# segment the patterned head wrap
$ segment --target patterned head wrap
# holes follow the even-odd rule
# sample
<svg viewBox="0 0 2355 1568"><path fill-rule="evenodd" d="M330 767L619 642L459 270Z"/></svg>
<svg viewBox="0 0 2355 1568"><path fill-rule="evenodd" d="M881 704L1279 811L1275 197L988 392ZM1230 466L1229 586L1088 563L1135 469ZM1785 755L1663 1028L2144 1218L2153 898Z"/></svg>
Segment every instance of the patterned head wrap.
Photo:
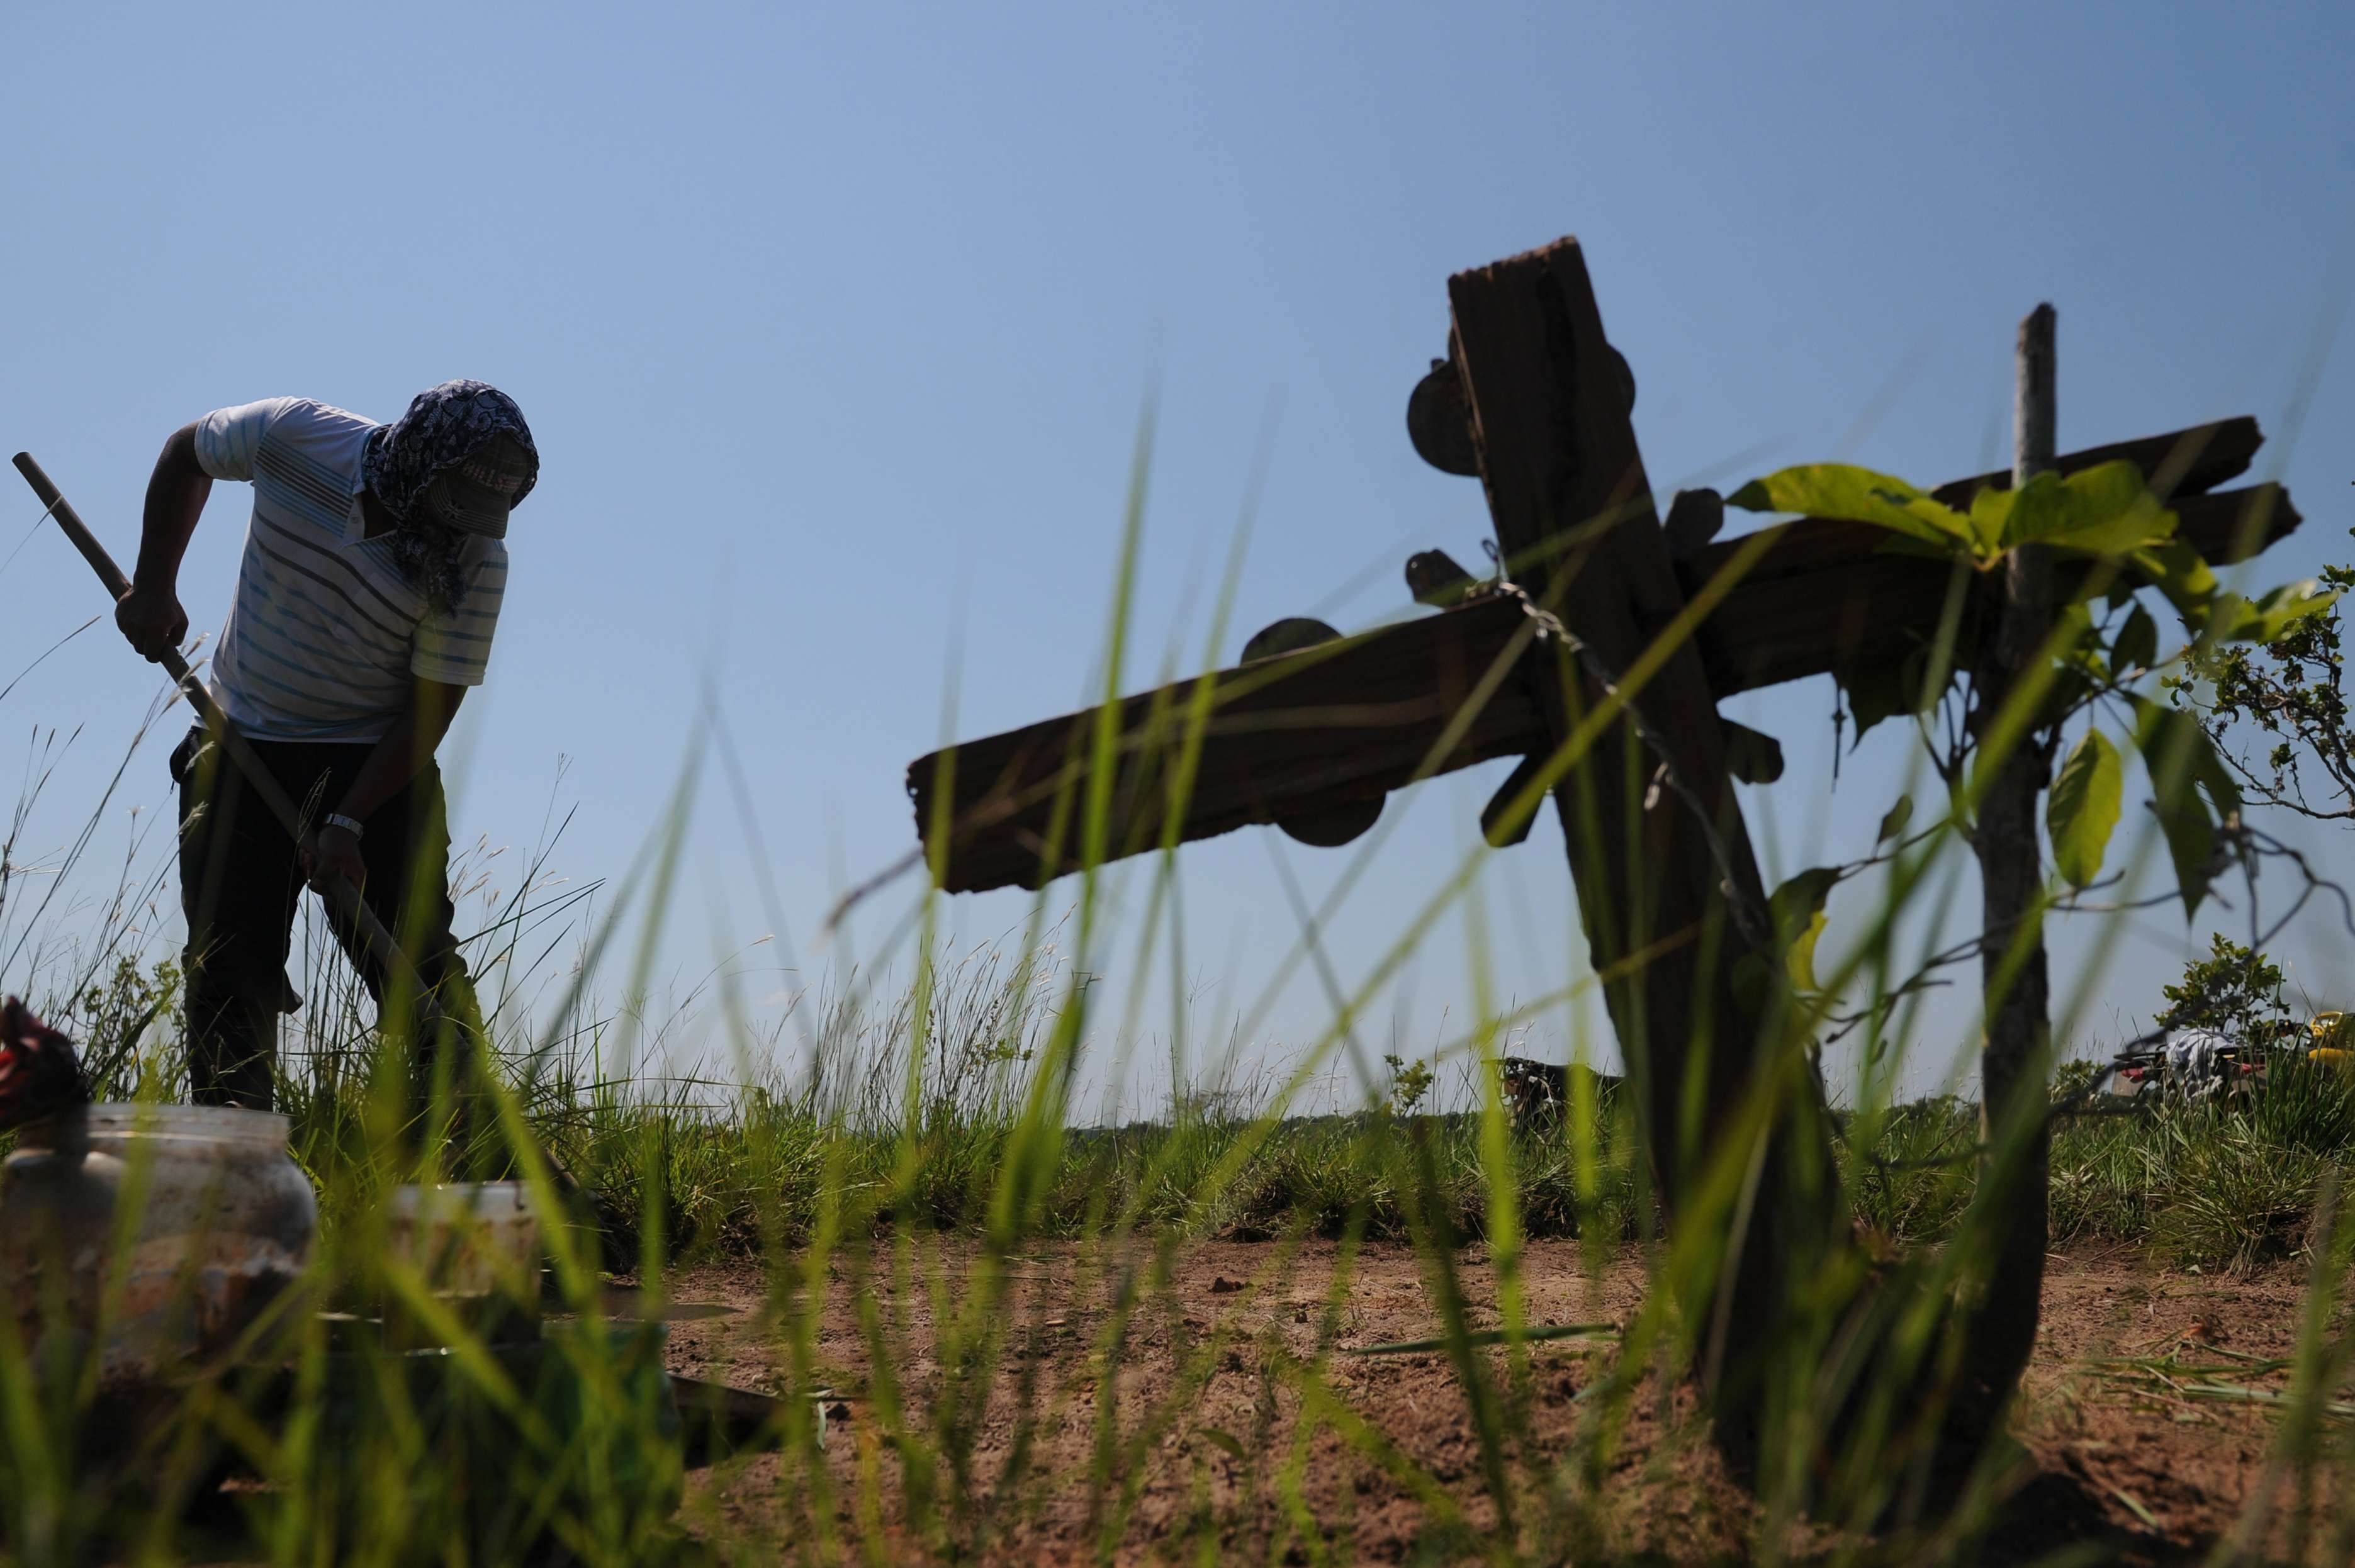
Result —
<svg viewBox="0 0 2355 1568"><path fill-rule="evenodd" d="M538 459L529 429L512 398L480 380L455 379L420 392L400 418L370 432L362 456L362 480L401 524L389 540L391 556L406 577L424 593L435 610L447 613L464 595L464 581L461 559L467 535L409 515L418 497L443 472L459 465L494 437L506 435L523 451L530 468L512 500L519 504L536 484Z"/></svg>

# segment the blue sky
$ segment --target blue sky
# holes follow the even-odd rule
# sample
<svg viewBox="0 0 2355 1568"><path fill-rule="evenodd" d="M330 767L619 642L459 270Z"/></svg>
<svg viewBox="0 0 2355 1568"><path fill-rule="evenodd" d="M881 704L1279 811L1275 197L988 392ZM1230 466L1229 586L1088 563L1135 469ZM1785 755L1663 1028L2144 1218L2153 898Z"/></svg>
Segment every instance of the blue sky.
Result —
<svg viewBox="0 0 2355 1568"><path fill-rule="evenodd" d="M165 432L213 406L294 392L389 418L418 388L459 374L498 382L527 410L546 467L513 532L513 582L491 677L453 740L460 836L527 844L555 787L580 810L559 859L576 878L617 873L662 817L709 672L744 762L788 933L812 969L868 950L810 940L831 895L912 841L900 771L940 740L952 666L959 733L984 734L1073 707L1099 652L1128 463L1148 395L1156 411L1137 657L1198 659L1216 571L1263 449L1266 466L1233 634L1303 611L1360 624L1399 609L1403 555L1436 544L1474 561L1486 523L1476 485L1426 468L1402 435L1405 393L1444 341L1446 274L1574 231L1584 240L1609 329L1640 377L1637 431L1661 488L1837 456L1933 482L2001 462L2012 324L2042 298L2059 306L2064 448L2252 411L2279 438L2355 269L2355 12L2343 5L1975 5L404 7L11 5L0 24L13 85L0 109L0 447L32 449L127 560L145 474ZM1859 849L1909 761L1892 727L1829 777L1828 682L1741 702L1795 764L1752 816L1770 866L1784 871ZM1187 954L1206 1019L1256 997L1296 928L1263 831L1187 851ZM96 631L59 653L0 704L0 770L15 771L35 722L90 727L63 781L94 789L155 688L146 669ZM1364 965L1456 860L1494 779L1476 773L1417 790L1328 941L1345 976ZM770 928L756 858L726 790L706 784L660 971L681 987ZM2259 461L2290 482L2310 521L2264 565L2270 581L2348 556L2355 385L2344 350L2321 362L2298 442ZM1505 996L1550 990L1581 957L1551 825L1484 879L1493 985ZM98 606L80 564L46 535L11 557L0 659L10 674ZM2098 990L2098 1030L2147 1013L2187 942L2179 916L2143 915ZM1471 996L1465 933L1447 926L1393 1001L1404 1038L1426 1039ZM224 488L190 551L182 593L201 628L226 608L245 508ZM1257 1033L1296 1043L1328 1015L1308 977L1284 987ZM2319 922L2288 944L2309 985L2338 985L2350 944ZM1014 925L1021 903L997 896L952 906L968 937ZM1349 855L1285 848L1312 898ZM163 803L163 745L133 763L129 799ZM852 927L872 940L905 900L893 892ZM1938 1026L1960 1039L1968 1008L1942 1000Z"/></svg>

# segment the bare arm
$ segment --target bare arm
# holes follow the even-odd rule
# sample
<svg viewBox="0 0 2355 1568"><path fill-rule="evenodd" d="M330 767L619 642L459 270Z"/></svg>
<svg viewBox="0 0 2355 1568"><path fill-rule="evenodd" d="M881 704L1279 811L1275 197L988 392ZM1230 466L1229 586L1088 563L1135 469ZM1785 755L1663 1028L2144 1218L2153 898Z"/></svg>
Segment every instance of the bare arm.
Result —
<svg viewBox="0 0 2355 1568"><path fill-rule="evenodd" d="M213 482L197 463L195 422L176 431L166 441L150 479L144 503L142 538L130 592L117 603L117 625L135 650L153 662L185 640L189 621L176 596L176 576L185 551L208 497Z"/></svg>
<svg viewBox="0 0 2355 1568"><path fill-rule="evenodd" d="M340 800L329 804L328 812L364 823L413 779L433 757L453 721L468 688L419 678L393 727L376 743ZM340 827L326 826L316 828L302 846L307 880L314 890L324 891L329 879L340 876L359 886L366 880L357 837Z"/></svg>

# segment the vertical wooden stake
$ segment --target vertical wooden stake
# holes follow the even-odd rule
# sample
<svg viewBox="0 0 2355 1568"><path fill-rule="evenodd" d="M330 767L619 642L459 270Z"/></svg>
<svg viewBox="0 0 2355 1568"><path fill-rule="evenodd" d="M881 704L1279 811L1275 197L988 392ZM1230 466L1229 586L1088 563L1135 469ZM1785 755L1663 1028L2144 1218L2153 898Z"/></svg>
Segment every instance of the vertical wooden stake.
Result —
<svg viewBox="0 0 2355 1568"><path fill-rule="evenodd" d="M2019 325L2016 351L2014 489L2024 486L2029 479L2053 467L2057 446L2056 387L2056 312L2049 303L2040 304Z"/></svg>
<svg viewBox="0 0 2355 1568"><path fill-rule="evenodd" d="M1982 1208L1998 1220L1978 1322L1974 1328L1965 1400L1991 1420L2007 1401L2034 1347L2048 1236L2049 973L2041 924L2043 876L2037 816L2051 762L2033 730L2022 732L1999 763L1979 805L1975 848L1983 882L1983 976L1987 1009L1982 1063L1982 1135L1991 1153L1981 1161ZM1994 639L1979 671L1978 713L1983 733L2022 679L2031 677L2052 617L2051 565L2044 547L2023 547L2007 559ZM2055 312L2047 303L2022 320L2017 341L2014 489L2051 466L2055 450Z"/></svg>

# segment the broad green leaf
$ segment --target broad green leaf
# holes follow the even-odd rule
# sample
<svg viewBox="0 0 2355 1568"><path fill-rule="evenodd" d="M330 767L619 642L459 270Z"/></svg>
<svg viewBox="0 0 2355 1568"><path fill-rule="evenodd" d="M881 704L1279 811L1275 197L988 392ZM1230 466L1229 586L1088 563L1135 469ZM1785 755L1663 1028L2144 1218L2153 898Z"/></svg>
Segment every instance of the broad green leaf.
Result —
<svg viewBox="0 0 2355 1568"><path fill-rule="evenodd" d="M2154 805L2170 851L2189 920L2205 895L2218 841L2218 817L2234 821L2243 805L2236 781L2193 716L2178 709L2138 699L2137 743L2154 787Z"/></svg>
<svg viewBox="0 0 2355 1568"><path fill-rule="evenodd" d="M2105 677L2109 667L2102 656L2107 651L2094 624L2090 604L2081 600L2065 603L2054 613L2054 632L2058 639L2059 656L2062 662L2078 666L2099 677Z"/></svg>
<svg viewBox="0 0 2355 1568"><path fill-rule="evenodd" d="M2243 625L2254 624L2257 617L2255 606L2243 595L2229 590L2221 590L2206 605L2195 624L2198 629L2213 632L2221 641L2239 640L2232 635Z"/></svg>
<svg viewBox="0 0 2355 1568"><path fill-rule="evenodd" d="M2159 507L2145 489L2140 471L2129 462L2111 462L2065 475L2050 473L2037 475L2020 492L2001 540L2004 549L2036 541L2073 552L2107 557L2162 544L2175 536L2176 515Z"/></svg>
<svg viewBox="0 0 2355 1568"><path fill-rule="evenodd" d="M2052 784L2047 804L2047 820L2057 868L2073 887L2084 888L2097 880L2110 837L2120 815L2123 795L2123 772L2117 751L2099 731L2093 730L2073 748Z"/></svg>
<svg viewBox="0 0 2355 1568"><path fill-rule="evenodd" d="M2216 827L2195 794L2187 791L2179 798L2160 797L2154 802L2178 879L2188 923L2207 893L2216 843Z"/></svg>
<svg viewBox="0 0 2355 1568"><path fill-rule="evenodd" d="M2047 540L2054 549L2106 560L2126 557L2139 549L2161 547L2172 542L2178 520L2176 513L2149 505L2146 496L2144 507L2103 519L2090 520L2082 528Z"/></svg>
<svg viewBox="0 0 2355 1568"><path fill-rule="evenodd" d="M2137 549L2128 553L2127 561L2164 594L2187 622L2196 626L2203 624L2206 610L2219 590L2216 577L2204 560L2189 543L2176 539L2160 545Z"/></svg>
<svg viewBox="0 0 2355 1568"><path fill-rule="evenodd" d="M1806 925L1794 936L1785 948L1785 972L1794 989L1803 994L1812 993L1820 989L1813 970L1813 955L1828 919L1826 912L1818 908L1813 914Z"/></svg>
<svg viewBox="0 0 2355 1568"><path fill-rule="evenodd" d="M1727 498L1728 504L1753 511L1799 514L1869 523L1943 549L1971 550L1976 538L1969 519L1898 478L1849 464L1819 464L1789 467L1749 483Z"/></svg>
<svg viewBox="0 0 2355 1568"><path fill-rule="evenodd" d="M2135 515L2154 516L2160 510L2152 501L2137 464L2118 459L2061 475L2062 490L2067 497L2068 527L2073 532L2105 519Z"/></svg>
<svg viewBox="0 0 2355 1568"><path fill-rule="evenodd" d="M1778 939L1784 945L1785 973L1794 990L1809 994L1819 988L1813 971L1813 954L1827 920L1825 906L1829 891L1840 878L1838 869L1819 867L1800 871L1775 890L1769 901Z"/></svg>
<svg viewBox="0 0 2355 1568"><path fill-rule="evenodd" d="M2154 668L2157 663L2158 637L2156 622L2143 606L2136 604L2128 615L2113 642L2111 661L2114 668L2120 671Z"/></svg>
<svg viewBox="0 0 2355 1568"><path fill-rule="evenodd" d="M1969 515L1976 551L1983 559L1991 559L1999 551L2010 528L2010 519L2019 496L2011 488L1990 485L1981 487L1972 497Z"/></svg>
<svg viewBox="0 0 2355 1568"><path fill-rule="evenodd" d="M1911 795L1902 795L1882 818L1876 836L1876 844L1889 843L1902 834L1912 818L1913 804Z"/></svg>
<svg viewBox="0 0 2355 1568"><path fill-rule="evenodd" d="M2227 640L2267 645L2278 640L2301 620L2328 608L2339 596L2335 591L2323 591L2312 579L2278 587L2253 604L2232 595L2234 603L2222 635ZM2218 614L2227 613L2220 602Z"/></svg>
<svg viewBox="0 0 2355 1568"><path fill-rule="evenodd" d="M2033 476L2027 484L2009 491L2012 503L2006 514L2004 528L1995 542L1997 549L2008 549L2023 543L2046 541L2065 528L2066 498L2060 475L2049 472Z"/></svg>
<svg viewBox="0 0 2355 1568"><path fill-rule="evenodd" d="M2243 803L2235 776L2193 714L2141 698L2135 703L2137 715L2137 744L2148 763L2156 760L2167 772L2154 772L2154 784L2165 788L2179 777L2182 786L2202 789L2220 816L2237 817Z"/></svg>

